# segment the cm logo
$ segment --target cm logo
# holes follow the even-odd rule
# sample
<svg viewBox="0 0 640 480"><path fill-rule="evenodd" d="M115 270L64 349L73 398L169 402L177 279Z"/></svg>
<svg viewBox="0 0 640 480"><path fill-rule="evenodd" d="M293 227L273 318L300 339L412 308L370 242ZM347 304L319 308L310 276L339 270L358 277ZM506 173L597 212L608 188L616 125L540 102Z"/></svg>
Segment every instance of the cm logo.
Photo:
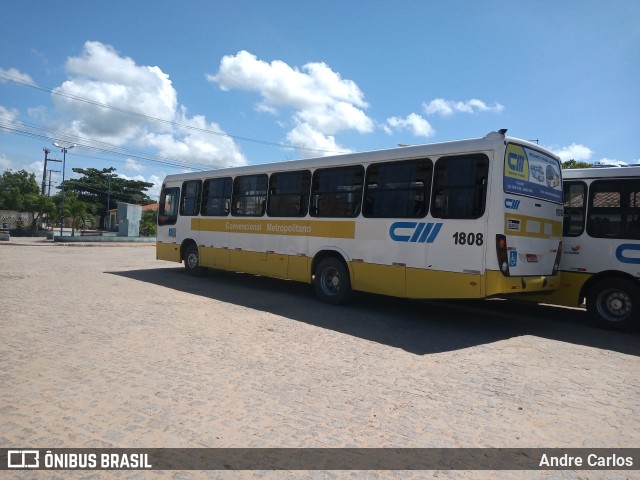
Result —
<svg viewBox="0 0 640 480"><path fill-rule="evenodd" d="M508 154L507 162L512 171L523 172L524 168L525 157L523 155L519 155L512 152Z"/></svg>
<svg viewBox="0 0 640 480"><path fill-rule="evenodd" d="M615 252L615 256L620 262L632 264L640 264L640 244L622 244L617 247ZM626 256L630 254L625 254L626 251L635 251L636 255Z"/></svg>
<svg viewBox="0 0 640 480"><path fill-rule="evenodd" d="M433 243L442 227L443 223L407 222L401 222L394 222L389 229L389 234L392 240L402 242Z"/></svg>
<svg viewBox="0 0 640 480"><path fill-rule="evenodd" d="M518 200L510 198L506 198L504 203L506 208L509 209L518 210L520 202L520 200Z"/></svg>

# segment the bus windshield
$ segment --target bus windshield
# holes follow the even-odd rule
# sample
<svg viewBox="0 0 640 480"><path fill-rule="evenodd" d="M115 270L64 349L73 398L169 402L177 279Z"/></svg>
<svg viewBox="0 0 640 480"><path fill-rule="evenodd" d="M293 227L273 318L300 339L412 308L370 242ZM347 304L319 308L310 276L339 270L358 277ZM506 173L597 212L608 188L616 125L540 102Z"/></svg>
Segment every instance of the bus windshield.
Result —
<svg viewBox="0 0 640 480"><path fill-rule="evenodd" d="M563 196L559 162L555 158L533 149L512 143L506 147L504 166L504 192L531 197L559 204L563 203Z"/></svg>

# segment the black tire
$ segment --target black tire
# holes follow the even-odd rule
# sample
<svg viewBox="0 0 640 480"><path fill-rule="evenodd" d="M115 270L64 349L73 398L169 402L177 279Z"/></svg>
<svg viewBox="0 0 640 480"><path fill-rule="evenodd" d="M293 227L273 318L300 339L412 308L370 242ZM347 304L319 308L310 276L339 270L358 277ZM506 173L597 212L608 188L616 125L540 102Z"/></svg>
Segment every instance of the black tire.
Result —
<svg viewBox="0 0 640 480"><path fill-rule="evenodd" d="M351 295L352 292L349 274L347 269L343 262L334 257L327 257L319 262L314 271L314 286L317 297L322 301L326 303L335 305L345 303Z"/></svg>
<svg viewBox="0 0 640 480"><path fill-rule="evenodd" d="M186 248L184 256L184 265L188 273L195 275L199 275L203 273L204 269L200 265L199 257L199 253L198 249L196 245L191 245Z"/></svg>
<svg viewBox="0 0 640 480"><path fill-rule="evenodd" d="M596 325L613 330L628 331L638 328L640 324L640 288L629 280L614 278L599 281L589 290L586 300L587 311Z"/></svg>

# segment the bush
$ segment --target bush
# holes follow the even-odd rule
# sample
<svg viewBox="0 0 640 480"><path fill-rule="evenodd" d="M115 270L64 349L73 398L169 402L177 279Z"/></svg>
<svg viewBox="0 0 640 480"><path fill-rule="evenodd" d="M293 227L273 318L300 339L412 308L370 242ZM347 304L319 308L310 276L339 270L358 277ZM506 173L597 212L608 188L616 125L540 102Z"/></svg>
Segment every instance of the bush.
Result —
<svg viewBox="0 0 640 480"><path fill-rule="evenodd" d="M157 232L157 210L146 210L142 212L142 214L139 229L140 236L144 236L148 237L152 236L156 236Z"/></svg>

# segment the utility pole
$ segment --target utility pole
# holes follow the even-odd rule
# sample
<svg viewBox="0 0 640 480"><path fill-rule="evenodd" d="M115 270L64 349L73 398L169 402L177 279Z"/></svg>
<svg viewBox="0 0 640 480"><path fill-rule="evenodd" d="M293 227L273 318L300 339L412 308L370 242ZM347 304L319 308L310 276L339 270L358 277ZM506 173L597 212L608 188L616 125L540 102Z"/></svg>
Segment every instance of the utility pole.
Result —
<svg viewBox="0 0 640 480"><path fill-rule="evenodd" d="M46 180L47 165L48 159L48 155L50 152L50 150L46 148L42 148L45 154L44 163L43 175L42 182L41 193L44 197L45 192Z"/></svg>
<svg viewBox="0 0 640 480"><path fill-rule="evenodd" d="M51 161L56 162L61 162L61 160L52 159L48 158L48 154L50 153L50 150L46 148L42 148L45 154L44 163L43 175L41 189L41 194L44 195L45 193L46 181L47 163ZM50 187L49 190L50 192Z"/></svg>
<svg viewBox="0 0 640 480"><path fill-rule="evenodd" d="M73 148L78 145L75 144L65 147L61 145L56 142L53 142L53 145L61 149L63 153L63 159L62 163L63 163L61 191L62 195L61 196L61 215L60 236L63 237L63 231L65 215L64 209L65 191L65 172L66 154L69 149Z"/></svg>
<svg viewBox="0 0 640 480"><path fill-rule="evenodd" d="M60 173L62 171L52 170L50 169L48 170L49 174L48 189L47 196L50 196L50 190L52 182L51 181L51 174L52 172L56 173Z"/></svg>
<svg viewBox="0 0 640 480"><path fill-rule="evenodd" d="M111 172L108 175L108 191L107 208L105 218L106 230L109 230L110 226L110 208L111 186L111 179L116 175Z"/></svg>

